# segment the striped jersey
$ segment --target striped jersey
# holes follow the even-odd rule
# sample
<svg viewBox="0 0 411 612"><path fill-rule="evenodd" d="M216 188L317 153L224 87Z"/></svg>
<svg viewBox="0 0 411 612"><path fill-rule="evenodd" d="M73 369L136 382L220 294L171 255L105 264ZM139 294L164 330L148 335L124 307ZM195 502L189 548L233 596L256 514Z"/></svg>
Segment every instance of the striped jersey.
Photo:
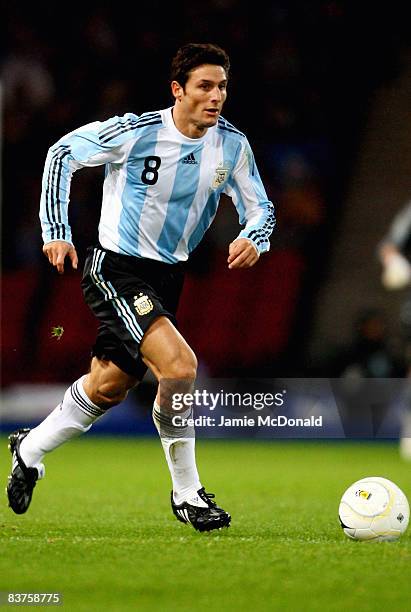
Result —
<svg viewBox="0 0 411 612"><path fill-rule="evenodd" d="M44 243L60 239L72 243L71 229L68 220L68 208L71 178L78 168L105 165L101 215L99 225L99 240L102 247L118 253L173 263L186 260L189 254L199 243L215 216L221 194L224 193L231 197L239 215L240 224L245 226L238 236L250 239L261 253L269 250L269 237L275 224L274 207L268 199L259 175L250 146L245 136L222 117L202 137L193 139L182 134L175 126L171 108L145 114L140 116L130 113L101 122L97 121L77 129L60 139L48 152L43 176L40 215Z"/></svg>

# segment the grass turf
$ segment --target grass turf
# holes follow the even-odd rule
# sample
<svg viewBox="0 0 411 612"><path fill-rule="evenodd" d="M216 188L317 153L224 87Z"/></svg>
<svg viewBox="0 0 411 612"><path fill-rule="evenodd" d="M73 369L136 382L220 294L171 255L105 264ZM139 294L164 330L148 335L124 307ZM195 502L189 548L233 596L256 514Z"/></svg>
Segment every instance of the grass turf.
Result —
<svg viewBox="0 0 411 612"><path fill-rule="evenodd" d="M353 608L366 612L385 609L408 610L411 597L411 529L396 543L362 543L350 541L342 534L337 517L338 502L345 488L357 479L371 475L380 475L392 479L411 498L411 466L399 460L397 445L383 443L271 442L199 441L197 453L202 478L208 489L217 493L217 502L233 514L231 529L201 535L174 519L169 506L169 478L159 440L85 437L61 448L47 458L47 478L36 487L31 508L25 516L15 516L3 503L0 512L0 590L24 592L62 592L64 608L71 611L118 610L152 610L181 611L211 607L219 611L310 610L342 610ZM9 470L9 456L4 438L0 451L3 481Z"/></svg>

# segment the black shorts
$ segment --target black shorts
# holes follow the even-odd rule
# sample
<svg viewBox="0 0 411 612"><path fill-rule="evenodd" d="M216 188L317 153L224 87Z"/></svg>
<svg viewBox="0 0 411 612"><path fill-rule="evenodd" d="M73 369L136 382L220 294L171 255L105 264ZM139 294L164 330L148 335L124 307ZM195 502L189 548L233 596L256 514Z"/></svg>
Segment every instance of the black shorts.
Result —
<svg viewBox="0 0 411 612"><path fill-rule="evenodd" d="M102 359L111 360L123 371L142 380L147 368L140 356L140 346L142 338L154 319L160 316L166 316L176 325L175 317L184 279L184 263L169 264L158 261L122 255L106 250L99 245L88 249L83 273L82 288L86 302L100 322L96 341L91 354Z"/></svg>

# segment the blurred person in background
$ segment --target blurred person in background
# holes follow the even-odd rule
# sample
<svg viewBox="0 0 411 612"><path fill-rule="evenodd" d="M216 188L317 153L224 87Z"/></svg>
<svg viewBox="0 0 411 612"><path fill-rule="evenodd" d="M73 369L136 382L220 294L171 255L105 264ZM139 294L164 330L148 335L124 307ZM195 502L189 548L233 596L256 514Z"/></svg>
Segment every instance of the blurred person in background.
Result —
<svg viewBox="0 0 411 612"><path fill-rule="evenodd" d="M411 282L411 200L401 208L394 217L385 236L378 247L378 256L382 266L382 273L381 280L384 287L389 291L408 288ZM411 296L409 290L407 296L401 308L400 317L401 326L405 340L405 359L408 366L408 379L411 380ZM403 419L400 443L400 452L404 459L411 460L411 389L407 390L407 407Z"/></svg>
<svg viewBox="0 0 411 612"><path fill-rule="evenodd" d="M244 228L229 246L227 263L230 269L248 268L256 264L261 254L269 250L269 237L275 224L273 204L268 200L246 137L220 115L227 95L229 57L220 47L208 44L187 44L178 51L172 62L171 88L174 99L174 107L137 116L131 113L88 124L69 133L50 148L44 171L40 213L44 243L43 252L59 273L63 274L66 256L76 270L78 261L68 220L68 206L72 173L79 168L106 165L98 244L90 249L85 263L82 285L85 299L100 323L89 372L71 385L54 411L34 430L20 429L9 436L13 461L7 489L10 507L19 515L28 509L37 480L44 475L43 455L87 430L109 409L120 403L150 368L160 383L153 410L153 419L160 435L173 485L171 505L176 518L202 532L230 525L231 516L217 505L201 484L195 461L195 442L191 408L174 411L173 394L192 391L196 374L197 360L191 348L177 330L175 316L184 276L184 263L214 219L222 193L232 198Z"/></svg>
<svg viewBox="0 0 411 612"><path fill-rule="evenodd" d="M396 214L386 234L378 247L378 255L383 267L382 274L382 282L385 288L389 290L402 289L408 286L411 281L411 266L409 262L411 255L411 200Z"/></svg>

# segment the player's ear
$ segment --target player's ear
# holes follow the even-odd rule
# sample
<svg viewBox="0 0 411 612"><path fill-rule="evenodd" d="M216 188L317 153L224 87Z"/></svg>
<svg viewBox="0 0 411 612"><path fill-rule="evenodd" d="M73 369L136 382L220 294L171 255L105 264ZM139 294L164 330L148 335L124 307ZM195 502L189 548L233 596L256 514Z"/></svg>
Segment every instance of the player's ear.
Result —
<svg viewBox="0 0 411 612"><path fill-rule="evenodd" d="M184 90L182 86L176 81L172 81L171 83L171 87L172 93L175 99L177 100L181 100Z"/></svg>

